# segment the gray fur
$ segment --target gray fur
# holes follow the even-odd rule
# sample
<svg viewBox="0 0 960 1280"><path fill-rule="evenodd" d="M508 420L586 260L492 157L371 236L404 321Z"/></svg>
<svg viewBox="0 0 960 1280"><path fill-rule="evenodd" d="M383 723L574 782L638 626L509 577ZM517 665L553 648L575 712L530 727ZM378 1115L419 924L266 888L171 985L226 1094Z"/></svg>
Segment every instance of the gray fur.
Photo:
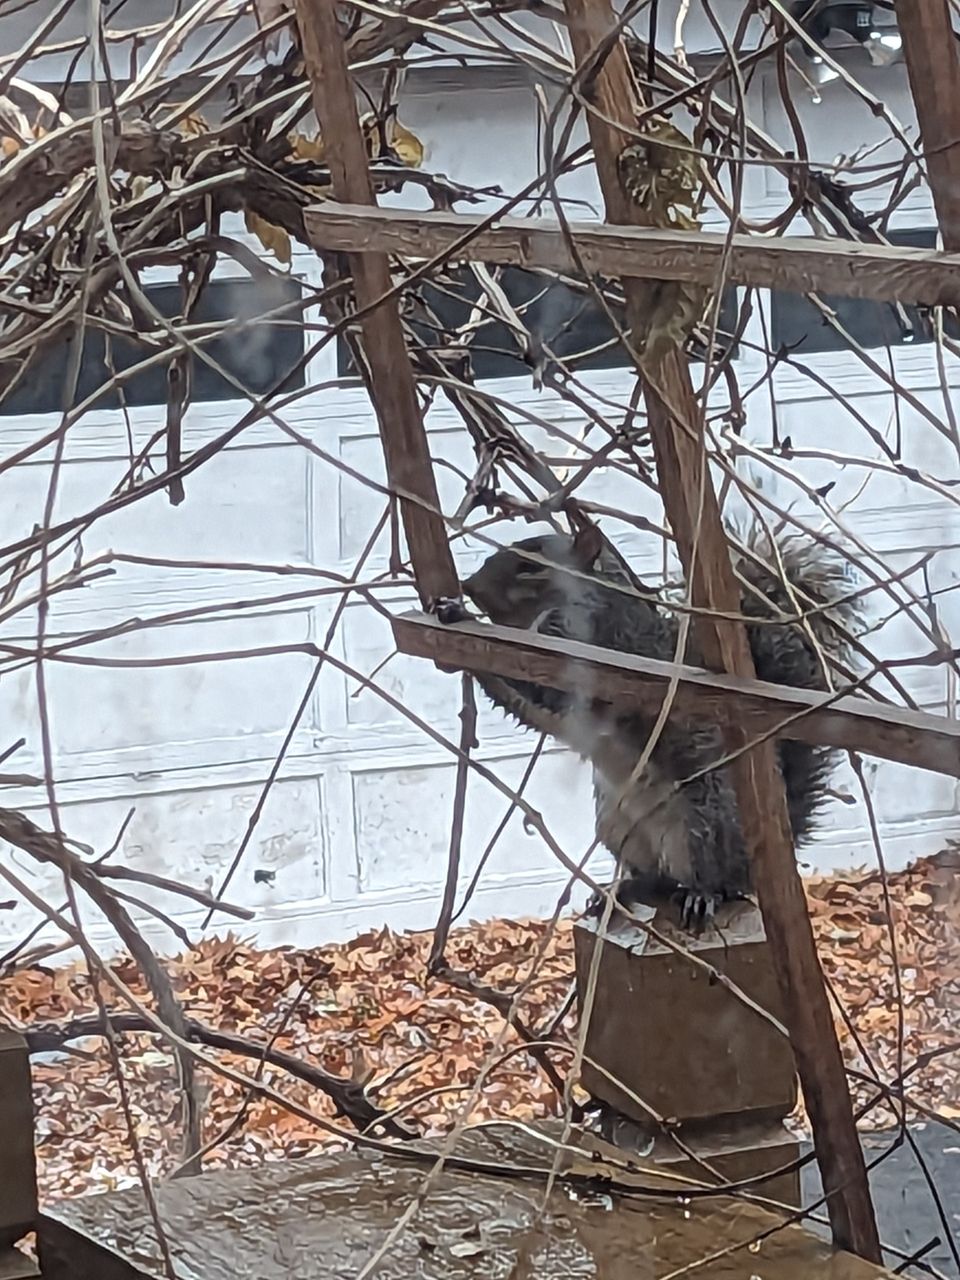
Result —
<svg viewBox="0 0 960 1280"><path fill-rule="evenodd" d="M653 720L633 710L626 714L596 700L588 687L573 694L525 682L487 676L479 682L493 701L525 725L553 735L593 762L598 836L623 867L630 898L655 904L680 891L706 903L750 894L752 881L729 770L712 767L725 754L721 734L707 723L698 728L669 719L641 774L630 782L653 727ZM635 592L620 564L594 540L552 535L527 539L492 555L463 587L493 623L523 628L661 660L674 659L679 625L676 614ZM835 660L847 659L843 630L856 620L841 565L821 548L786 542L776 548L791 589L756 560L777 564L766 537L750 531L748 552L735 566L744 584L742 610L747 618L785 619L747 625L758 678L792 687L826 689L824 666L808 631L798 623L793 591L804 609L819 603L828 607L812 617L809 626L821 651ZM794 838L799 845L810 836L825 800L836 753L803 743L781 740L778 747ZM683 660L699 666L699 656L691 641Z"/></svg>

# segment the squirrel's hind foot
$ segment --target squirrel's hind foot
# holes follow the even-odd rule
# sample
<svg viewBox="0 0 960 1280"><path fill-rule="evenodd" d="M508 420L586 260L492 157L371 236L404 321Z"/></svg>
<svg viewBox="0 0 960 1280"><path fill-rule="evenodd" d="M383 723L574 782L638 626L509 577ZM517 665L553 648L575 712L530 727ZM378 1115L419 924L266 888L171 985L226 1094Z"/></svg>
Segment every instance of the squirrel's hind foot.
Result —
<svg viewBox="0 0 960 1280"><path fill-rule="evenodd" d="M690 889L669 878L658 876L642 876L632 875L602 887L591 896L584 913L586 918L600 919L603 915L607 894L614 893L614 912L630 917L635 907L642 906L655 909L667 907L677 912L681 929L697 937L713 925L717 907L726 899L726 895Z"/></svg>
<svg viewBox="0 0 960 1280"><path fill-rule="evenodd" d="M680 924L683 929L695 935L700 935L713 923L717 906L721 899L716 895L703 894L688 890L682 890L677 896L680 913Z"/></svg>

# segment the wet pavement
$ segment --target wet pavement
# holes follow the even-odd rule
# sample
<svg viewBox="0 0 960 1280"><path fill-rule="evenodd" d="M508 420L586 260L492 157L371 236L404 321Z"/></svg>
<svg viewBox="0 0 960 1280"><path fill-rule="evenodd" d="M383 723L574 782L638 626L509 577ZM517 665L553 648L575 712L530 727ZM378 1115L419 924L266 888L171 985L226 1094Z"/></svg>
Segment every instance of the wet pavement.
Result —
<svg viewBox="0 0 960 1280"><path fill-rule="evenodd" d="M864 1143L868 1165L879 1160L871 1172L871 1184L880 1232L884 1241L911 1254L921 1249L936 1236L942 1242L924 1256L924 1260L948 1276L960 1278L960 1272L948 1242L948 1235L927 1179L933 1184L940 1199L943 1215L960 1253L960 1133L941 1125L927 1124L910 1130L916 1152L907 1141L886 1155L896 1134L879 1134L866 1137ZM809 1204L819 1193L819 1179L815 1166L810 1165L803 1172L804 1203Z"/></svg>
<svg viewBox="0 0 960 1280"><path fill-rule="evenodd" d="M382 1246L382 1279L469 1277L479 1280L517 1280L547 1276L552 1280L651 1280L681 1272L698 1258L714 1255L707 1271L712 1280L813 1280L870 1280L876 1269L831 1256L829 1248L796 1227L774 1232L756 1252L743 1247L776 1221L757 1207L721 1198L680 1202L675 1199L612 1202L608 1196L558 1190L544 1207L542 1188L530 1182L452 1170L442 1173L415 1219L392 1239L393 1229L421 1188L424 1168L349 1152L164 1184L156 1188L179 1280L280 1280L339 1280L356 1275ZM896 1134L867 1135L865 1147L882 1238L910 1255L918 1253L941 1274L960 1280L960 1274L947 1240L950 1232L960 1252L960 1133L932 1124L911 1130L910 1140L890 1148ZM54 1207L50 1280L107 1280L164 1275L148 1214L138 1191L127 1191L66 1202ZM487 1171L508 1157L490 1132L475 1153ZM813 1164L802 1175L805 1204L817 1198L820 1182ZM509 1164L524 1163L513 1132L510 1137ZM106 1264L98 1244L109 1247L121 1269ZM936 1186L940 1210L929 1189ZM89 1242L89 1257L77 1242Z"/></svg>
<svg viewBox="0 0 960 1280"><path fill-rule="evenodd" d="M522 1144L513 1130L507 1156L492 1136L464 1135L457 1149L462 1160L470 1150L485 1172L448 1168L433 1180L428 1197L420 1202L425 1166L350 1152L164 1183L154 1188L175 1275L183 1280L353 1280L375 1261L378 1280L656 1280L693 1273L718 1280L877 1280L877 1269L848 1256L835 1256L825 1242L753 1205L723 1197L681 1200L668 1178L659 1183L665 1194L616 1200L599 1188L593 1166L586 1162L581 1187L557 1186L546 1198L540 1175L524 1177ZM148 1210L138 1190L82 1198L51 1207L40 1238L44 1276L50 1280L130 1280L165 1275Z"/></svg>

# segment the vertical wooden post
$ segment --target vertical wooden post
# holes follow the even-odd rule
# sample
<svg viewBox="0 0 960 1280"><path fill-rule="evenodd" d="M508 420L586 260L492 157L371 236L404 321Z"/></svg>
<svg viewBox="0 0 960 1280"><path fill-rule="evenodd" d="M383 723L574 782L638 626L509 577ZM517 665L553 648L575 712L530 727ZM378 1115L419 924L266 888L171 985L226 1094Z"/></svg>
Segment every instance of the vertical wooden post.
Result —
<svg viewBox="0 0 960 1280"><path fill-rule="evenodd" d="M912 93L916 108L927 172L945 248L950 251L960 249L960 58L948 0L897 0L896 11Z"/></svg>
<svg viewBox="0 0 960 1280"><path fill-rule="evenodd" d="M38 1211L31 1074L28 1050L23 1037L11 1031L0 1030L0 1131L3 1135L4 1152L0 1162L0 1255L36 1226Z"/></svg>
<svg viewBox="0 0 960 1280"><path fill-rule="evenodd" d="M881 1254L863 1156L853 1118L848 1086L796 863L783 786L773 742L764 742L737 757L733 767L741 823L783 1002L826 1193L835 1244L878 1263ZM695 603L701 610L738 615L740 603L717 499L708 473L700 417L686 358L677 347L642 375L660 488ZM632 128L642 104L609 0L565 0L571 42L578 66L585 69L585 94L598 109L587 116L608 222L637 223L641 219L619 182L618 157L631 138L619 125ZM749 678L755 674L745 627L739 622L728 622L702 614L697 621L697 637L707 666ZM624 280L628 324L634 333L642 332L645 291L629 278ZM734 749L747 746L747 734L731 723L727 742Z"/></svg>
<svg viewBox="0 0 960 1280"><path fill-rule="evenodd" d="M396 300L376 305L393 287L386 254L351 254L349 258L358 310L370 309L362 318L363 352L370 371L371 392L379 424L390 485L400 494L401 512L421 602L428 608L438 598L459 596L459 584L439 506L435 478ZM336 0L295 0L296 19L335 196L339 201L361 205L375 205L367 153L337 14Z"/></svg>

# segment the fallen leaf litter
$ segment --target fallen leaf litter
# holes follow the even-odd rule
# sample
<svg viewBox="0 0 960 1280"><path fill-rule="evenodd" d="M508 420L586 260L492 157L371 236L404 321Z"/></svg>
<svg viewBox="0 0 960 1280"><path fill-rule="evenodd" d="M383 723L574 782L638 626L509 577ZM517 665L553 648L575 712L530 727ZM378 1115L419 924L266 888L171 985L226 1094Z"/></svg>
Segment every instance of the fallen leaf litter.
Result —
<svg viewBox="0 0 960 1280"><path fill-rule="evenodd" d="M425 975L431 933L396 934L384 928L336 946L260 950L232 936L206 940L168 965L189 1016L260 1042L278 1033L275 1046L365 1085L382 1108L418 1099L403 1115L428 1134L442 1133L457 1116L504 1023L492 1006ZM951 1120L960 1119L959 1051L945 1052L960 1025L960 848L950 848L889 877L889 901L903 994L903 1069L934 1053L907 1081L911 1099ZM103 1041L94 1038L69 1046L69 1052L34 1059L39 1172L42 1196L49 1199L128 1186L137 1181L115 1079ZM893 1081L900 1073L899 1012L884 886L879 876L859 873L807 880L810 911L825 971L882 1080ZM453 931L447 949L448 963L488 985L507 990L532 977L519 1009L528 1027L549 1027L570 991L573 922L562 919L548 939L544 922L501 919ZM124 1035L119 1042L137 1132L153 1176L168 1173L178 1160L178 1095L173 1058L155 1036ZM204 1167L234 1167L305 1155L338 1142L270 1099L254 1099L241 1124L210 1152ZM55 1023L96 1011L89 982L78 966L25 968L0 982L0 1014L18 1026ZM531 1121L558 1113L556 1092L509 1031L471 1117L474 1122L501 1116ZM206 1140L228 1131L245 1097L244 1088L202 1069ZM316 1114L333 1117L332 1104L316 1089L267 1066L263 1079ZM837 1024L849 1066L869 1076L870 1067L839 1013ZM257 1059L222 1054L222 1060L247 1073L256 1071ZM123 960L118 971L141 996L145 992L132 964ZM863 1120L870 1128L894 1122L891 1110L878 1108ZM575 1014L569 1014L556 1034L568 1042L575 1031ZM856 1079L852 1088L859 1103L876 1091ZM558 1050L553 1060L562 1074L568 1059ZM531 961L543 945L543 958L531 977Z"/></svg>

